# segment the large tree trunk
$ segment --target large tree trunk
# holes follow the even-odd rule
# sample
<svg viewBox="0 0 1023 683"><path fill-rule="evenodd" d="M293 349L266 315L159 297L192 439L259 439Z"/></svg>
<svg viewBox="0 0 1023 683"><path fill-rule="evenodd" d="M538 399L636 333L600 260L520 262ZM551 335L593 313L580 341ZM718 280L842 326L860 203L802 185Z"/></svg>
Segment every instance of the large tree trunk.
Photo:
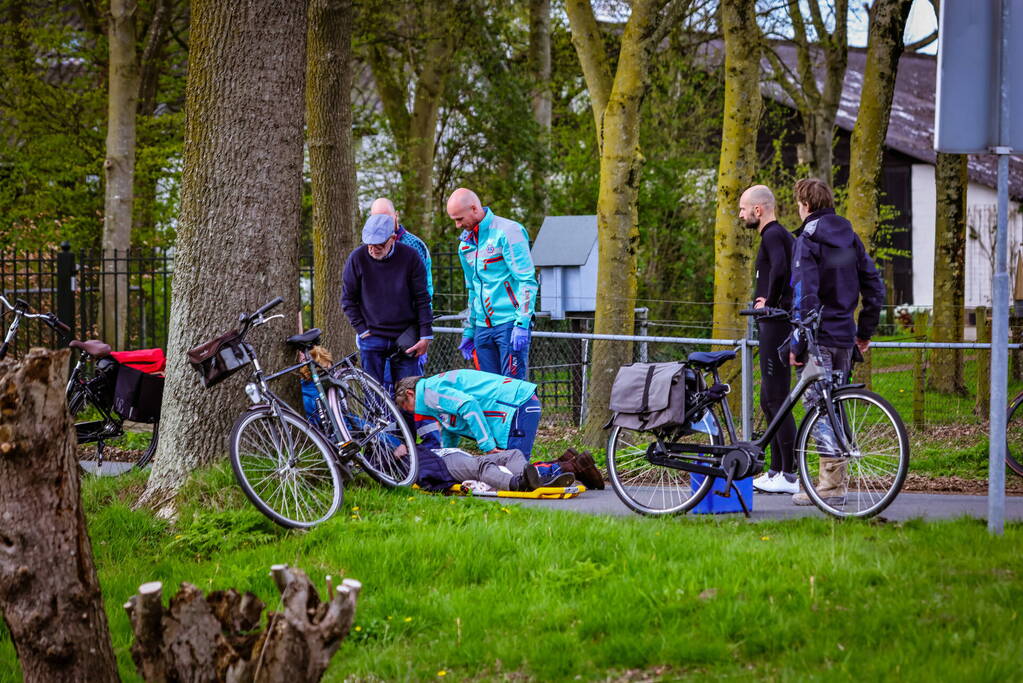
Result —
<svg viewBox="0 0 1023 683"><path fill-rule="evenodd" d="M0 362L0 565L0 608L16 649L25 681L119 681L81 502L75 434L64 395L68 366L68 350L53 352L36 349L19 362Z"/></svg>
<svg viewBox="0 0 1023 683"><path fill-rule="evenodd" d="M109 22L109 68L108 123L105 160L106 190L102 245L105 258L112 258L116 254L125 257L131 244L136 127L140 75L136 51L135 15L138 3L134 0L111 0ZM126 341L128 290L127 262L108 261L107 269L115 272L104 276L103 289L103 337L115 348L120 348Z"/></svg>
<svg viewBox="0 0 1023 683"><path fill-rule="evenodd" d="M349 353L355 346L354 331L345 319L340 303L344 263L356 244L354 223L356 216L355 167L352 140L352 58L351 43L353 8L351 0L312 0L309 4L306 96L309 158L313 200L313 251L314 265L313 302L316 324L324 333L324 344L337 355Z"/></svg>
<svg viewBox="0 0 1023 683"><path fill-rule="evenodd" d="M185 350L234 328L239 312L250 312L277 295L285 298L285 321L295 321L298 310L298 261L302 175L306 12L305 3L279 3L274 0L251 0L243 10L212 0L196 0L191 7L191 51L186 96L186 123L180 216L171 307L167 375L159 445L149 483L140 503L158 507L169 502L192 470L221 458L226 452L226 435L247 401L238 377L204 392L186 361ZM265 368L276 369L292 358L281 342L293 327L277 321L255 332L251 338Z"/></svg>
<svg viewBox="0 0 1023 683"><path fill-rule="evenodd" d="M164 48L168 40L174 0L156 0L140 60L140 72L138 106L138 115L141 119L154 117L159 80L162 69ZM157 174L152 172L146 173L141 171L135 176L134 201L134 225L136 235L152 235L156 227ZM138 141L139 146L143 146L147 143L144 138Z"/></svg>
<svg viewBox="0 0 1023 683"><path fill-rule="evenodd" d="M888 127L899 59L903 50L903 35L912 0L875 0L869 11L870 20L866 62L860 96L860 106L851 139L847 216L869 252L873 250L873 239L877 227L882 168L883 149Z"/></svg>
<svg viewBox="0 0 1023 683"><path fill-rule="evenodd" d="M752 279L751 266L752 232L742 227L737 217L739 196L751 183L756 164L756 137L762 106L759 84L761 44L748 38L757 34L755 0L724 0L721 5L721 23L725 44L725 80L724 115L716 203L713 338L735 338L743 336L745 327L737 313L748 302Z"/></svg>
<svg viewBox="0 0 1023 683"><path fill-rule="evenodd" d="M936 211L933 295L933 324L931 330L931 340L937 342L961 342L963 333L966 229L967 217L967 156L938 153L935 167ZM963 395L967 393L963 372L963 354L961 349L934 349L932 353L931 367L928 375L932 389L942 392Z"/></svg>
<svg viewBox="0 0 1023 683"><path fill-rule="evenodd" d="M636 252L639 235L637 205L642 159L639 142L641 106L647 89L650 53L670 27L672 20L660 17L659 12L664 3L650 0L633 2L629 19L622 34L617 69L611 82L601 37L589 1L571 0L566 7L570 21L574 44L587 81L601 146L600 181L597 205L598 235L598 290L602 292L595 312L594 331L598 334L633 334L636 288ZM632 361L632 344L596 340L593 350L584 439L590 446L599 446L604 440L603 426L608 418L611 385L619 368Z"/></svg>

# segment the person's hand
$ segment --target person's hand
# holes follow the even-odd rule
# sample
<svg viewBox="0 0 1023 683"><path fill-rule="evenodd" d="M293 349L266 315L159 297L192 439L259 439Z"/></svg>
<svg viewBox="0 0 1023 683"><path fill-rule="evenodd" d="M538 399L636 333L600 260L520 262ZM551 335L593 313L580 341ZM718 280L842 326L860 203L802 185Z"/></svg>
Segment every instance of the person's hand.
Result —
<svg viewBox="0 0 1023 683"><path fill-rule="evenodd" d="M513 326L510 337L510 341L513 352L519 352L526 348L529 343L530 337L530 333L528 329L516 326Z"/></svg>
<svg viewBox="0 0 1023 683"><path fill-rule="evenodd" d="M475 349L474 339L470 337L464 337L458 348L465 360L471 361L473 352Z"/></svg>
<svg viewBox="0 0 1023 683"><path fill-rule="evenodd" d="M795 366L802 366L803 363L798 362L794 353L790 351L789 354L789 361L790 365Z"/></svg>
<svg viewBox="0 0 1023 683"><path fill-rule="evenodd" d="M765 307L766 303L766 297L757 297L754 304L754 309L760 309Z"/></svg>
<svg viewBox="0 0 1023 683"><path fill-rule="evenodd" d="M488 453L485 454L491 454L498 453L499 451L498 447L486 452Z"/></svg>
<svg viewBox="0 0 1023 683"><path fill-rule="evenodd" d="M399 444L394 450L393 453L394 457L399 459L405 457L408 453L407 447L403 444Z"/></svg>
<svg viewBox="0 0 1023 683"><path fill-rule="evenodd" d="M861 354L865 354L869 348L870 344L870 339L864 340L857 337L855 343Z"/></svg>
<svg viewBox="0 0 1023 683"><path fill-rule="evenodd" d="M420 339L415 345L405 350L405 353L410 356L414 356L418 357L426 354L431 340L427 339Z"/></svg>

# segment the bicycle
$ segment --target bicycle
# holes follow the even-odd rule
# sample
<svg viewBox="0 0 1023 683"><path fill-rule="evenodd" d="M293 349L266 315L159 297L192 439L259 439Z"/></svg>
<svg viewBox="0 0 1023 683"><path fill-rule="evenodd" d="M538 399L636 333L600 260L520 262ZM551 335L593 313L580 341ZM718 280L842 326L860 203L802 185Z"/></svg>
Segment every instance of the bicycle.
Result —
<svg viewBox="0 0 1023 683"><path fill-rule="evenodd" d="M288 338L285 343L302 353L301 362L269 374L264 372L254 348L245 339L251 330L283 315L264 316L283 300L278 297L251 313L240 315L241 328L190 351L189 358L207 387L252 364L252 379L244 388L252 404L235 422L228 441L232 469L243 491L256 508L279 525L291 528L310 528L330 518L341 507L344 480L352 478L360 468L385 487L407 486L414 482L419 471L414 438L402 414L381 386L353 364L354 353L324 371L307 353L320 341L321 331L315 328ZM317 390L317 413L320 425L313 424L269 389L270 381L306 367Z"/></svg>
<svg viewBox="0 0 1023 683"><path fill-rule="evenodd" d="M115 409L116 376L136 352L113 352L110 346L99 340L82 341L71 338L71 328L51 312L35 314L29 312L29 303L17 298L13 305L0 294L0 303L14 315L0 347L0 361L6 356L23 318L38 319L59 334L71 348L79 351L79 356L70 373L65 392L69 410L74 420L78 444L96 443L96 473L102 473L106 445L123 437L128 433L124 428L125 419L153 424L152 438L134 462L133 467L138 470L149 464L157 447L159 430L159 396L155 398L156 408L148 407L145 416L139 413L125 417ZM162 395L162 378L153 378L152 382L157 382ZM126 404L126 412L135 408ZM90 364L94 365L92 374L88 369Z"/></svg>
<svg viewBox="0 0 1023 683"><path fill-rule="evenodd" d="M1008 469L1023 477L1023 408L1023 392L1019 392L1011 401L1008 410L1008 416L1006 426L1007 441L1006 456L1006 464Z"/></svg>
<svg viewBox="0 0 1023 683"><path fill-rule="evenodd" d="M809 406L797 434L795 449L802 489L820 510L835 517L871 517L881 512L898 496L909 468L909 440L900 416L887 400L857 384L836 385L835 378L825 372L815 336L820 314L812 314L805 320L789 317L788 311L764 308L740 312L761 318L788 319L807 337L808 355L801 377L761 436L750 442L738 439L727 398L728 386L721 383L719 367L736 356L736 350L692 353L684 363L687 386L687 405L681 427L642 433L614 426L608 438L607 459L611 482L619 498L632 510L649 516L688 512L710 492L715 477L726 479L723 492L716 494L728 497L734 489L747 516L750 511L733 481L763 472L766 449L788 413L815 382L822 396L816 405ZM831 503L818 493L822 458L844 458L849 480L844 503L832 499ZM690 476L694 472L705 476L698 484Z"/></svg>

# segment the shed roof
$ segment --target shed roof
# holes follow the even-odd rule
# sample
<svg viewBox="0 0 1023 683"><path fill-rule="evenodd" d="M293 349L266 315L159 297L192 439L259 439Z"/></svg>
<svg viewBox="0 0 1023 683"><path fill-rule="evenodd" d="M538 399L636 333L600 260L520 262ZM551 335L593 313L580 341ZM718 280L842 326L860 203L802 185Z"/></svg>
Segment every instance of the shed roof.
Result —
<svg viewBox="0 0 1023 683"><path fill-rule="evenodd" d="M548 216L544 219L532 249L532 255L535 266L581 266L585 264L597 239L597 217L593 215L580 215L578 216Z"/></svg>

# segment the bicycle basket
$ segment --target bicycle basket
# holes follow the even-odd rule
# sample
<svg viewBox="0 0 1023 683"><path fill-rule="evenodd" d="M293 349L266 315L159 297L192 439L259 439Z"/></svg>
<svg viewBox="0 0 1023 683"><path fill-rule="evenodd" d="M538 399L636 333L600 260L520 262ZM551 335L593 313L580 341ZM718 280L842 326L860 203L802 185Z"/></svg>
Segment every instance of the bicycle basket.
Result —
<svg viewBox="0 0 1023 683"><path fill-rule="evenodd" d="M224 380L250 363L252 359L248 346L244 342L239 331L233 330L210 341L195 347L187 352L189 362L199 375L202 384L206 389Z"/></svg>
<svg viewBox="0 0 1023 683"><path fill-rule="evenodd" d="M123 364L118 370L114 395L114 409L123 419L146 423L154 423L159 421L165 379L161 376L147 373Z"/></svg>

